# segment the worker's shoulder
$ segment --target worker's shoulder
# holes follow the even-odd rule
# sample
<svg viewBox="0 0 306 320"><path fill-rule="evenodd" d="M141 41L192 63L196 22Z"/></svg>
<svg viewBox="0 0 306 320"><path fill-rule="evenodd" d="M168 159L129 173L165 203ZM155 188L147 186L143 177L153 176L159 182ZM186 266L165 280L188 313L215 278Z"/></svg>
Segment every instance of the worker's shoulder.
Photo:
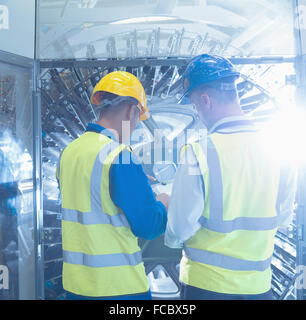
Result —
<svg viewBox="0 0 306 320"><path fill-rule="evenodd" d="M80 136L69 143L65 148L61 150L60 157L61 158L63 158L71 156L79 156L79 157L83 155L87 157L91 154L93 155L98 153L104 144L99 142L98 136L92 135L87 135L86 132Z"/></svg>
<svg viewBox="0 0 306 320"><path fill-rule="evenodd" d="M190 155L193 156L194 154L194 146L198 144L199 144L198 140L197 142L193 142L182 145L180 149L180 155L181 157Z"/></svg>
<svg viewBox="0 0 306 320"><path fill-rule="evenodd" d="M120 181L123 179L132 179L132 180L136 179L135 181L137 180L144 174L142 164L140 160L130 151L127 149L123 149L117 156L113 161L110 168L110 174L111 180L117 179L117 177Z"/></svg>
<svg viewBox="0 0 306 320"><path fill-rule="evenodd" d="M180 157L179 164L182 165L193 166L197 166L197 160L196 155L194 151L195 144L199 143L197 142L192 142L194 143L187 144L181 147L180 152Z"/></svg>
<svg viewBox="0 0 306 320"><path fill-rule="evenodd" d="M120 152L114 161L113 165L114 164L129 165L129 164L134 165L140 165L142 164L138 157L137 156L133 154L132 150L128 147L126 147Z"/></svg>
<svg viewBox="0 0 306 320"><path fill-rule="evenodd" d="M79 145L82 140L82 136L79 137L73 140L68 144L66 145L64 149L62 149L61 154L68 152L73 149L78 145Z"/></svg>

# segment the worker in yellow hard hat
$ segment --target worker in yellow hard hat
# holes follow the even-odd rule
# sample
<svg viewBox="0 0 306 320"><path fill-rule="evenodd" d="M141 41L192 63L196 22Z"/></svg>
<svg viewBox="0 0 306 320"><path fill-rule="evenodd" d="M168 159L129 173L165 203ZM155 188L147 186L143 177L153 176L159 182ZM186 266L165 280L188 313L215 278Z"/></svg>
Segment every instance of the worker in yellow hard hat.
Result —
<svg viewBox="0 0 306 320"><path fill-rule="evenodd" d="M140 163L125 143L123 124L128 124L132 132L136 127L138 120L146 120L149 116L144 88L137 78L128 72L117 71L108 74L97 83L91 97L98 119L97 123L89 123L86 132L66 147L61 156L57 172L62 200L62 235L63 257L63 285L69 299L152 299L142 259L137 237L152 239L165 232L169 197L165 194L155 196Z"/></svg>
<svg viewBox="0 0 306 320"><path fill-rule="evenodd" d="M140 113L140 121L146 120L149 118L149 114L146 101L146 97L144 89L142 85L138 79L133 75L127 72L118 71L116 72L112 72L105 76L100 81L95 87L92 94L91 98L91 102L96 105L100 106L103 100L102 98L105 93L110 93L122 98L135 98L135 103Z"/></svg>

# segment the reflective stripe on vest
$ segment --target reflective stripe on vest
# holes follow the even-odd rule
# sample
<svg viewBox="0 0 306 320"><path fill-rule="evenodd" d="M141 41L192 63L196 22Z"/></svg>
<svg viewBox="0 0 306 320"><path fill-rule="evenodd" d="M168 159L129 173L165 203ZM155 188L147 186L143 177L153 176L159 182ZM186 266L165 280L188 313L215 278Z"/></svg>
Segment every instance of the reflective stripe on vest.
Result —
<svg viewBox="0 0 306 320"><path fill-rule="evenodd" d="M262 231L266 230L270 230L276 228L278 224L278 216L265 218L244 217L240 217L233 220L225 221L221 221L212 219L208 219L203 216L201 216L198 222L204 228L208 229L212 231L223 233L229 233L236 230Z"/></svg>
<svg viewBox="0 0 306 320"><path fill-rule="evenodd" d="M241 217L231 220L223 220L223 188L221 167L217 151L211 139L207 137L207 148L204 144L195 143L191 144L197 159L200 169L201 169L200 161L201 161L198 152L202 152L202 155L207 159L207 163L209 176L209 206L210 204L209 219L202 215L198 221L202 228L221 233L230 233L237 230L262 231L272 230L278 227L278 216L268 217ZM253 261L241 259L214 252L207 251L202 249L192 248L185 245L184 250L185 256L189 259L201 263L236 271L265 271L270 265L272 256L265 260L261 261ZM283 183L280 183L278 194L282 193ZM204 186L204 174L201 170L201 176ZM200 147L197 152L198 145Z"/></svg>
<svg viewBox="0 0 306 320"><path fill-rule="evenodd" d="M261 261L251 261L232 257L213 252L211 252L199 249L187 247L184 247L184 251L187 258L194 261L219 267L231 270L240 271L263 271L267 269L270 265L272 258L272 256L265 260Z"/></svg>
<svg viewBox="0 0 306 320"><path fill-rule="evenodd" d="M75 210L62 208L62 220L67 221L73 222L77 222L84 225L99 224L109 224L115 227L129 227L129 224L124 214L110 215L107 214L103 212L91 211L93 212L82 212Z"/></svg>
<svg viewBox="0 0 306 320"><path fill-rule="evenodd" d="M121 253L111 254L95 255L91 255L85 254L81 252L77 252L63 251L63 260L67 263L82 265L90 267L105 267L124 266L128 265L135 266L142 262L142 258L141 251L131 254Z"/></svg>
<svg viewBox="0 0 306 320"><path fill-rule="evenodd" d="M260 231L261 230L272 230L278 226L278 216L264 218L248 217L240 217L233 220L223 220L223 188L221 168L217 152L211 139L207 138L208 143L207 146L207 152L205 152L205 146L201 145L200 152L203 152L206 157L209 171L209 178L210 190L209 194L210 206L210 212L209 219L203 216L201 216L198 222L202 227L212 231L224 233L229 233L238 230ZM284 183L280 183L279 194L284 191ZM201 179L203 179L203 174L201 174ZM192 144L193 148L196 144Z"/></svg>
<svg viewBox="0 0 306 320"><path fill-rule="evenodd" d="M87 225L94 224L110 224L116 227L120 227L124 226L129 228L129 224L124 214L110 215L103 212L102 206L100 198L97 199L95 195L94 187L98 180L99 191L101 187L103 163L106 163L108 155L117 148L121 145L114 141L111 141L100 151L96 158L91 175L90 187L91 201L91 212L82 212L75 210L70 209L62 208L62 219L65 221L77 222L81 224Z"/></svg>
<svg viewBox="0 0 306 320"><path fill-rule="evenodd" d="M128 221L123 213L112 215L103 212L100 195L97 195L95 191L95 184L99 184L98 190L101 190L102 176L102 172L104 164L113 164L107 160L110 153L119 148L125 149L123 148L125 147L114 141L112 141L103 147L97 156L92 170L90 183L91 205L91 212L82 212L77 210L62 208L62 220L65 221L76 222L83 225L102 224L108 224L114 227L125 227L130 228ZM121 253L97 255L90 255L79 252L73 252L65 250L67 251L63 251L63 261L67 263L82 265L93 267L110 267L128 265L135 266L142 262L141 253L140 251L132 254Z"/></svg>

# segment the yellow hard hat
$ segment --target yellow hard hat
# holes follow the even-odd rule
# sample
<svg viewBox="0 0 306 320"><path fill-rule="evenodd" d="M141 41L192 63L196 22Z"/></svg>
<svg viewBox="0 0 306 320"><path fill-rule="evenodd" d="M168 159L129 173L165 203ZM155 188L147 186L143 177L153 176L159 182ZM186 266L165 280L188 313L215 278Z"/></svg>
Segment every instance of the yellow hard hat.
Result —
<svg viewBox="0 0 306 320"><path fill-rule="evenodd" d="M137 106L140 111L140 121L146 120L150 117L149 112L147 107L145 91L140 81L132 74L128 72L122 71L115 71L108 74L101 79L96 85L92 93L91 98L91 103L97 105L101 105L101 95L96 93L103 92L107 92L123 97L131 97L135 98L138 102Z"/></svg>

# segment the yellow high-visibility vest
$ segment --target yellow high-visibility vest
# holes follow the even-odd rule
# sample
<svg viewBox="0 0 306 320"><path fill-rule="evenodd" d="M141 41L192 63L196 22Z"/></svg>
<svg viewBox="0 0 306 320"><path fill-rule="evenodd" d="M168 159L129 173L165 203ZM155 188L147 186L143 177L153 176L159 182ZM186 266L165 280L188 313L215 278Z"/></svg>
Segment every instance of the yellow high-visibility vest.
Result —
<svg viewBox="0 0 306 320"><path fill-rule="evenodd" d="M62 204L62 236L63 258L63 289L78 295L97 297L102 296L112 296L141 293L148 291L149 287L137 239L132 232L124 214L112 201L109 191L109 171L116 157L127 147L112 140L104 135L93 132L87 132L67 146L61 155L59 169L57 173L60 185Z"/></svg>
<svg viewBox="0 0 306 320"><path fill-rule="evenodd" d="M242 132L233 134L212 133L205 141L191 144L198 163L205 188L205 207L199 222L201 226L194 236L185 242L180 268L180 279L183 283L206 290L222 293L233 294L260 294L268 291L271 287L271 280L272 274L270 265L274 248L274 237L277 230L280 199L281 164L277 163L266 153L261 144L260 132Z"/></svg>

